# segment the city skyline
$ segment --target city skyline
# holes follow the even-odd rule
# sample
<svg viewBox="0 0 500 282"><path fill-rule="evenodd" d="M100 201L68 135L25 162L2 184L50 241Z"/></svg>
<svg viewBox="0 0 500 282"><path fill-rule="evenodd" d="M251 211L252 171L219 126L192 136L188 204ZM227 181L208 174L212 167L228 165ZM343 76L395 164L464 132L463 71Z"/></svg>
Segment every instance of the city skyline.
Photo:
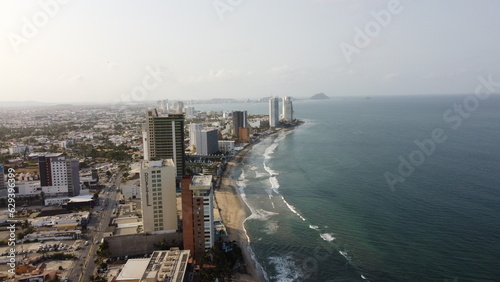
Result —
<svg viewBox="0 0 500 282"><path fill-rule="evenodd" d="M253 99L272 96L307 97L322 92L331 97L432 94L460 94L473 92L478 76L493 75L492 81L498 81L495 71L500 59L497 55L500 43L496 29L500 22L495 13L500 3L493 1L470 2L466 1L369 1L315 0L296 2L213 1L192 3L177 1L165 3L158 1L147 4L129 1L90 2L50 0L43 2L0 2L1 33L0 48L0 93L0 101L35 101L55 103L100 103L152 101L163 99L199 99L222 98Z"/></svg>

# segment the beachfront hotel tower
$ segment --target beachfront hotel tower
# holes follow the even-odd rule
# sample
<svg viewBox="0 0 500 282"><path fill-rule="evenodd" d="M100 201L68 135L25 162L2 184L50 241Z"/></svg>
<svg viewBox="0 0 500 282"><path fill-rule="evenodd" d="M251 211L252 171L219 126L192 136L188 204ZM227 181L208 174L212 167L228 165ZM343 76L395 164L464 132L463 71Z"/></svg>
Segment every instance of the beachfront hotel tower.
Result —
<svg viewBox="0 0 500 282"><path fill-rule="evenodd" d="M274 97L269 99L269 123L270 127L275 127L278 125L279 121L279 99Z"/></svg>
<svg viewBox="0 0 500 282"><path fill-rule="evenodd" d="M246 142L249 141L249 137L248 118L247 111L233 111L232 115L233 121L233 136L238 140L242 142Z"/></svg>
<svg viewBox="0 0 500 282"><path fill-rule="evenodd" d="M184 250L190 250L197 262L200 262L206 250L210 249L214 244L214 231L213 222L214 218L213 211L213 200L212 175L197 175L193 176L186 176L181 179L182 199L182 220Z"/></svg>
<svg viewBox="0 0 500 282"><path fill-rule="evenodd" d="M166 159L172 159L176 167L177 173L177 177L181 177L185 174L184 131L184 114L170 114L167 116L159 116L157 110L147 110L147 120L142 129L144 152L144 160L148 161Z"/></svg>
<svg viewBox="0 0 500 282"><path fill-rule="evenodd" d="M178 228L176 197L176 170L175 165L171 159L165 159L154 161L144 161L141 163L140 176L141 198L143 221L143 228L145 233L174 233Z"/></svg>
<svg viewBox="0 0 500 282"><path fill-rule="evenodd" d="M289 122L293 121L293 107L291 97L285 96L286 97L283 97L282 109L283 107L282 114L282 119L287 122Z"/></svg>

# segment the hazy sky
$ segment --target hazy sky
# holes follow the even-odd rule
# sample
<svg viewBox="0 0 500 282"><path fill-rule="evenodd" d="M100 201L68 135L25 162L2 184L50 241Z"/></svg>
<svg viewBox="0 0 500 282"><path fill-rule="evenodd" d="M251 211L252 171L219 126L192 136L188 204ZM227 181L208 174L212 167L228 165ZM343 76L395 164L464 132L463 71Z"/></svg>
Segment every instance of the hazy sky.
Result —
<svg viewBox="0 0 500 282"><path fill-rule="evenodd" d="M0 101L32 100L54 102L81 102L132 101L166 99L257 98L273 95L303 97L323 92L330 96L361 96L458 93L472 93L478 83L478 76L491 74L500 82L500 0L465 1L461 0L422 1L295 0L273 0L135 1L46 0L32 1L0 0Z"/></svg>

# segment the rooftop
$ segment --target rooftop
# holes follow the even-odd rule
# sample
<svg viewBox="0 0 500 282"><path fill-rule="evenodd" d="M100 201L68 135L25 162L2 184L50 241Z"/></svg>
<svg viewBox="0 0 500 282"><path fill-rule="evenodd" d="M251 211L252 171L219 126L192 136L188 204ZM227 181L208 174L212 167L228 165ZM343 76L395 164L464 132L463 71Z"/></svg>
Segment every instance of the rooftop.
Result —
<svg viewBox="0 0 500 282"><path fill-rule="evenodd" d="M142 166L142 168L147 168L160 167L164 167L166 166L171 167L175 167L175 166L172 159L161 159L163 160L147 161L143 161Z"/></svg>
<svg viewBox="0 0 500 282"><path fill-rule="evenodd" d="M172 248L168 251L155 251L150 258L140 259L129 259L123 268L116 281L128 281L133 280L142 281L141 279L145 278L149 281L183 281L190 253L190 250L180 250L177 248Z"/></svg>
<svg viewBox="0 0 500 282"><path fill-rule="evenodd" d="M148 266L151 259L149 258L143 258L141 259L129 259L118 276L116 280L117 281L139 280L142 278L145 271Z"/></svg>
<svg viewBox="0 0 500 282"><path fill-rule="evenodd" d="M211 186L212 180L212 175L196 175L192 177L191 186L192 187L202 187Z"/></svg>
<svg viewBox="0 0 500 282"><path fill-rule="evenodd" d="M93 200L93 196L92 194L88 194L86 195L81 195L69 198L69 202L86 202L91 201Z"/></svg>

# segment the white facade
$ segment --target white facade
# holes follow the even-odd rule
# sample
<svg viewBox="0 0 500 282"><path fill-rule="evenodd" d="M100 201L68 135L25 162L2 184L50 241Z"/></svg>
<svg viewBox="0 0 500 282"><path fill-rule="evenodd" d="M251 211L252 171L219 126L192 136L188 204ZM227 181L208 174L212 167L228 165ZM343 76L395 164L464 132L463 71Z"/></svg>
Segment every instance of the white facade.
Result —
<svg viewBox="0 0 500 282"><path fill-rule="evenodd" d="M89 212L77 212L79 213L63 214L56 216L49 216L32 219L30 223L35 227L50 226L61 228L75 227L80 224L82 219L86 219L88 222L89 216Z"/></svg>
<svg viewBox="0 0 500 282"><path fill-rule="evenodd" d="M293 120L293 107L291 98L287 96L286 95L283 99L282 108L283 108L282 113L282 119L288 122L294 121Z"/></svg>
<svg viewBox="0 0 500 282"><path fill-rule="evenodd" d="M219 140L218 143L219 151L223 153L233 153L233 152L235 145L235 141L223 140Z"/></svg>
<svg viewBox="0 0 500 282"><path fill-rule="evenodd" d="M28 182L16 182L16 186L18 190L18 196L24 197L38 195L41 193L42 189L39 181L32 181Z"/></svg>
<svg viewBox="0 0 500 282"><path fill-rule="evenodd" d="M122 187L121 185L122 192L125 199L140 199L141 197L141 193L140 186L134 185L123 185Z"/></svg>
<svg viewBox="0 0 500 282"><path fill-rule="evenodd" d="M67 186L68 184L67 169L66 161L64 157L61 158L57 160L53 160L51 163L51 168L52 182L53 186Z"/></svg>
<svg viewBox="0 0 500 282"><path fill-rule="evenodd" d="M174 233L178 228L176 194L176 168L171 158L157 161L143 161L140 172L141 194L141 199L142 207L144 232L159 233Z"/></svg>
<svg viewBox="0 0 500 282"><path fill-rule="evenodd" d="M68 195L68 187L67 185L65 186L43 186L42 189L46 196L67 195L66 196Z"/></svg>
<svg viewBox="0 0 500 282"><path fill-rule="evenodd" d="M275 127L278 125L279 121L279 99L277 98L270 98L269 103L269 123L270 127Z"/></svg>
<svg viewBox="0 0 500 282"><path fill-rule="evenodd" d="M188 107L185 107L185 110L186 118L194 118L195 116L195 111L194 107L190 106L186 106Z"/></svg>
<svg viewBox="0 0 500 282"><path fill-rule="evenodd" d="M215 154L218 150L218 130L214 128L207 128L199 131L196 137L197 137L195 146L196 148L196 153L199 155L204 155Z"/></svg>
<svg viewBox="0 0 500 282"><path fill-rule="evenodd" d="M28 197L32 196L41 195L42 190L44 193L46 198L61 196L68 196L68 186L47 186L41 187L40 181L29 181L27 182L16 182L15 190L17 190L16 197Z"/></svg>
<svg viewBox="0 0 500 282"><path fill-rule="evenodd" d="M196 146L197 138L199 135L199 133L203 127L203 125L201 124L191 123L189 127L190 140L190 144L192 147L192 145Z"/></svg>
<svg viewBox="0 0 500 282"><path fill-rule="evenodd" d="M9 154L23 154L27 151L29 153L31 152L31 148L30 146L22 145L17 145L19 146L14 146L9 148Z"/></svg>
<svg viewBox="0 0 500 282"><path fill-rule="evenodd" d="M44 204L47 206L56 205L61 205L69 201L69 197L59 197L57 198L47 198L44 200Z"/></svg>

